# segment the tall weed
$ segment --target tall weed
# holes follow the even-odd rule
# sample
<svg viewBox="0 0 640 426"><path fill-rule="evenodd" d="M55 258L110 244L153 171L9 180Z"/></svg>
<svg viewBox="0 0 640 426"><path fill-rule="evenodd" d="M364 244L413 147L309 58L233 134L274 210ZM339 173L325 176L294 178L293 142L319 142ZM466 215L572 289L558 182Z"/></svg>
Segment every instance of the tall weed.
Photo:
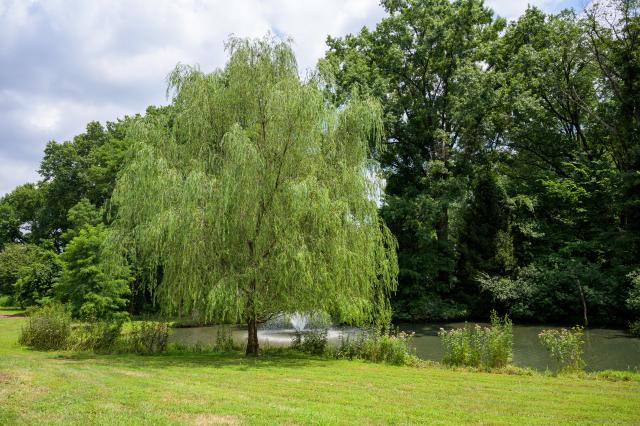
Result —
<svg viewBox="0 0 640 426"><path fill-rule="evenodd" d="M127 352L132 352L140 354L148 354L161 353L166 351L168 342L169 324L163 321L137 321L132 323L130 331L126 336L123 350Z"/></svg>
<svg viewBox="0 0 640 426"><path fill-rule="evenodd" d="M54 350L65 349L71 334L71 313L67 306L59 304L47 304L30 312L25 324L22 328L19 338L19 344L38 350Z"/></svg>
<svg viewBox="0 0 640 426"><path fill-rule="evenodd" d="M327 337L328 333L328 329L322 329L318 330L311 330L304 332L297 332L293 341L293 348L300 350L300 351L314 355L322 355L326 353L328 348L328 341Z"/></svg>
<svg viewBox="0 0 640 426"><path fill-rule="evenodd" d="M107 353L115 351L118 347L123 323L122 321L102 321L92 320L77 325L73 328L71 337L69 341L69 349L80 351L90 351Z"/></svg>
<svg viewBox="0 0 640 426"><path fill-rule="evenodd" d="M439 333L444 353L443 364L458 366L467 366L491 369L506 367L512 360L513 348L513 339L512 322L506 314L502 319L492 310L491 315L491 326L483 327L477 324L473 326L466 324L463 328L448 330L441 329Z"/></svg>
<svg viewBox="0 0 640 426"><path fill-rule="evenodd" d="M539 339L543 346L549 351L552 358L559 363L562 372L573 372L583 370L586 364L582 358L584 342L584 328L581 326L576 326L571 329L553 329L543 330L539 335Z"/></svg>
<svg viewBox="0 0 640 426"><path fill-rule="evenodd" d="M361 359L373 362L400 365L404 365L412 363L416 357L415 352L411 346L411 341L413 337L413 333L409 334L404 332L391 331L386 333L375 331L370 331L361 333L354 337L349 336L345 337L341 337L339 346L333 350L333 357L341 359Z"/></svg>

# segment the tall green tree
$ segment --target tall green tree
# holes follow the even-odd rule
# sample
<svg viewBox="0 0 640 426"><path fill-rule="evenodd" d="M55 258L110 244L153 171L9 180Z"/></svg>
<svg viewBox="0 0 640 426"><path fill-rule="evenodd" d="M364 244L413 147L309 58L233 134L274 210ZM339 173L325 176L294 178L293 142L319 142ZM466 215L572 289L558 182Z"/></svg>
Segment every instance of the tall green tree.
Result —
<svg viewBox="0 0 640 426"><path fill-rule="evenodd" d="M56 279L60 272L62 266L58 255L52 250L39 247L33 246L33 253L29 263L20 267L18 271L18 279L14 286L14 299L18 305L24 308L45 303L53 297L53 287Z"/></svg>
<svg viewBox="0 0 640 426"><path fill-rule="evenodd" d="M30 244L10 243L5 245L2 251L0 251L0 294L5 295L13 295L14 291L14 287L20 276L20 272L21 268L30 266L36 259L37 247Z"/></svg>
<svg viewBox="0 0 640 426"><path fill-rule="evenodd" d="M17 187L11 192L0 199L0 249L4 243L17 242L37 242L42 237L39 212L43 209L44 201L41 189L36 185L27 183Z"/></svg>
<svg viewBox="0 0 640 426"><path fill-rule="evenodd" d="M470 172L468 160L492 142L491 119L494 87L484 66L490 53L489 44L498 37L505 24L503 20L494 18L492 11L485 7L482 0L386 0L381 2L388 13L372 32L365 27L358 35L349 35L342 39L328 38L329 50L321 65L334 82L328 91L338 104L347 99L354 88L379 97L384 106L388 150L379 156L382 165L388 172L385 200L382 215L399 242L400 286L397 299L397 309L414 318L429 318L461 315L465 310L452 305L445 310L436 307L448 305L456 281L453 275L456 263L455 244L451 231L454 213L459 207Z"/></svg>
<svg viewBox="0 0 640 426"><path fill-rule="evenodd" d="M127 264L124 268L113 268L105 264L103 253L103 245L107 230L103 224L93 225L88 224L83 226L66 246L60 257L62 267L61 272L55 283L53 290L55 297L64 303L69 303L74 316L80 318L100 319L112 317L125 310L128 301L127 297L130 292L129 283L132 278Z"/></svg>
<svg viewBox="0 0 640 426"><path fill-rule="evenodd" d="M248 325L247 354L258 354L257 324L280 312L323 310L339 316L343 321L356 322L389 320L388 294L395 289L397 269L394 238L379 218L375 196L378 180L371 178L370 146L378 147L383 132L380 104L366 99L354 99L340 110L326 103L317 79L301 82L290 45L267 38L260 40L231 39L227 45L231 57L225 68L207 75L192 67L178 66L169 78L173 99L173 119L161 116L138 121L129 137L135 141L132 158L122 172L112 198L117 208L111 241L112 248L127 247L137 263L150 272L153 283L161 273L161 283L155 291L168 309L199 312L209 318L243 321Z"/></svg>

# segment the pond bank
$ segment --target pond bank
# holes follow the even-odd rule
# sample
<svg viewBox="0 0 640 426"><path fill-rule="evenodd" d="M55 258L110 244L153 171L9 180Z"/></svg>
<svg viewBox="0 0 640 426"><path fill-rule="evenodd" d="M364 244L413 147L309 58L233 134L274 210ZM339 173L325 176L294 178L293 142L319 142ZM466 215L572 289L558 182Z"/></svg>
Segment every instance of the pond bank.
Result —
<svg viewBox="0 0 640 426"><path fill-rule="evenodd" d="M528 376L475 372L432 367L418 368L393 366L355 361L321 359L293 353L249 359L238 353L215 354L173 353L149 356L30 351L20 347L16 343L22 319L0 319L0 424L124 424L128 425L223 424L423 424L436 422L443 424L640 424L640 381L617 381L569 376L553 377L537 374Z"/></svg>
<svg viewBox="0 0 640 426"><path fill-rule="evenodd" d="M585 351L584 356L588 371L597 371L609 369L635 371L640 370L640 338L633 337L621 330L605 329L587 329L585 333ZM550 326L514 325L514 355L513 364L520 367L531 368L541 371L558 368L539 342L538 337L539 332L546 328L558 328ZM450 329L464 326L464 323L449 323L427 324L404 323L399 325L400 330L415 333L413 345L419 357L426 360L440 361L443 355L440 340L437 334L440 328ZM193 345L199 342L205 346L211 346L215 341L218 326L172 329L170 342ZM281 330L261 330L258 337L264 346L289 346L294 333L291 328ZM330 329L329 337L330 343L337 344L341 335L353 336L357 333L357 329L346 327ZM246 332L243 327L231 326L232 336L237 343L242 344L246 339Z"/></svg>

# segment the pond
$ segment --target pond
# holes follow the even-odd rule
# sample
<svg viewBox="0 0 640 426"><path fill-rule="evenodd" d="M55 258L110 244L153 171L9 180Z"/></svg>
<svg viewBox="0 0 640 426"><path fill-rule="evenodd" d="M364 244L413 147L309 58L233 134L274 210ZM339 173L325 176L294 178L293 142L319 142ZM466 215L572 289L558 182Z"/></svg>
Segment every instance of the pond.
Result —
<svg viewBox="0 0 640 426"><path fill-rule="evenodd" d="M640 338L631 337L622 330L606 329L590 329L585 331L585 349L584 358L587 364L587 370L603 370L607 369L624 370L640 370ZM513 362L516 366L533 368L542 371L548 368L554 369L556 366L538 340L538 333L549 326L521 326L513 326L514 336L514 357ZM431 324L411 324L399 324L401 330L415 333L413 344L419 357L424 359L438 361L442 360L442 348L437 333L441 327L447 329L462 327L465 323ZM219 326L172 329L169 339L170 343L180 343L186 345L202 344L209 347L214 344ZM295 332L291 329L271 329L258 331L261 345L274 347L290 345ZM341 335L354 335L358 333L358 329L346 327L329 329L328 337L330 344L338 344ZM246 343L246 330L239 326L231 326L232 336L237 343L242 344Z"/></svg>
<svg viewBox="0 0 640 426"><path fill-rule="evenodd" d="M633 338L623 330L605 329L587 329L585 333L584 359L587 364L587 369L593 371L610 369L621 370L640 370L640 338ZM539 342L538 335L542 330L557 327L538 325L534 326L520 325L513 325L513 364L522 367L528 367L543 371L549 368L553 370L556 366L546 350ZM425 359L441 361L443 353L439 338L437 334L441 327L447 329L463 327L465 323L433 324L413 324L399 324L401 330L415 333L414 344L418 356Z"/></svg>

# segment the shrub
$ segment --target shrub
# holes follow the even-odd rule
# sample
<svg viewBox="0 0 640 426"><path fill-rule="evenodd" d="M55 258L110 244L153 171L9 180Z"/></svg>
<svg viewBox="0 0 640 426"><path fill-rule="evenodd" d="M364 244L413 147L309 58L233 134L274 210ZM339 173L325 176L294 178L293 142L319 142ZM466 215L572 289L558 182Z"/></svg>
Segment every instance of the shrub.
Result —
<svg viewBox="0 0 640 426"><path fill-rule="evenodd" d="M125 351L143 354L161 353L167 350L169 326L168 322L146 321L132 322L132 327L126 338Z"/></svg>
<svg viewBox="0 0 640 426"><path fill-rule="evenodd" d="M5 296L0 296L0 307L13 307L14 305L14 301L12 296L10 295L3 295Z"/></svg>
<svg viewBox="0 0 640 426"><path fill-rule="evenodd" d="M443 363L448 365L478 367L483 368L501 368L506 366L512 361L512 344L513 338L512 323L506 314L502 320L496 312L491 311L491 327L465 324L465 327L448 331L441 329L439 333L444 353Z"/></svg>
<svg viewBox="0 0 640 426"><path fill-rule="evenodd" d="M70 341L69 347L75 350L101 352L111 352L117 349L123 324L122 320L112 320L110 321L91 321L80 324L73 328L73 332Z"/></svg>
<svg viewBox="0 0 640 426"><path fill-rule="evenodd" d="M19 278L19 272L21 268L30 266L33 262L37 260L37 255L41 252L40 248L32 244L12 243L7 243L0 252L0 294L11 295L14 291L14 285Z"/></svg>
<svg viewBox="0 0 640 426"><path fill-rule="evenodd" d="M237 345L234 344L231 328L228 326L219 326L217 329L216 339L213 351L228 352L237 349Z"/></svg>
<svg viewBox="0 0 640 426"><path fill-rule="evenodd" d="M304 332L297 332L293 343L293 347L302 351L303 352L315 355L321 355L326 353L328 345L327 334L328 333L327 329L321 329L319 330L311 330Z"/></svg>
<svg viewBox="0 0 640 426"><path fill-rule="evenodd" d="M411 364L416 357L410 343L414 333L409 334L402 332L396 332L382 333L374 331L372 332L363 332L354 338L348 337L341 337L340 344L334 351L333 354L336 358L357 359L361 359L374 362L400 365Z"/></svg>
<svg viewBox="0 0 640 426"><path fill-rule="evenodd" d="M58 304L49 304L31 311L21 331L19 339L20 344L34 349L43 350L52 350L65 349L71 333L71 315L69 310L66 306Z"/></svg>
<svg viewBox="0 0 640 426"><path fill-rule="evenodd" d="M36 247L34 255L30 264L20 267L18 274L18 279L14 285L14 300L19 306L24 308L33 306L46 304L51 299L54 282L60 272L61 266L61 262L58 255L52 251Z"/></svg>
<svg viewBox="0 0 640 426"><path fill-rule="evenodd" d="M571 329L553 329L543 330L539 335L539 339L543 346L549 351L552 358L559 363L562 371L578 371L583 369L586 365L582 358L584 342L584 328L581 326L576 326Z"/></svg>
<svg viewBox="0 0 640 426"><path fill-rule="evenodd" d="M631 281L631 287L629 291L629 296L627 300L627 305L634 313L640 314L640 269L628 274L628 277ZM635 319L637 320L629 322L629 329L630 333L636 336L640 336L640 319Z"/></svg>

